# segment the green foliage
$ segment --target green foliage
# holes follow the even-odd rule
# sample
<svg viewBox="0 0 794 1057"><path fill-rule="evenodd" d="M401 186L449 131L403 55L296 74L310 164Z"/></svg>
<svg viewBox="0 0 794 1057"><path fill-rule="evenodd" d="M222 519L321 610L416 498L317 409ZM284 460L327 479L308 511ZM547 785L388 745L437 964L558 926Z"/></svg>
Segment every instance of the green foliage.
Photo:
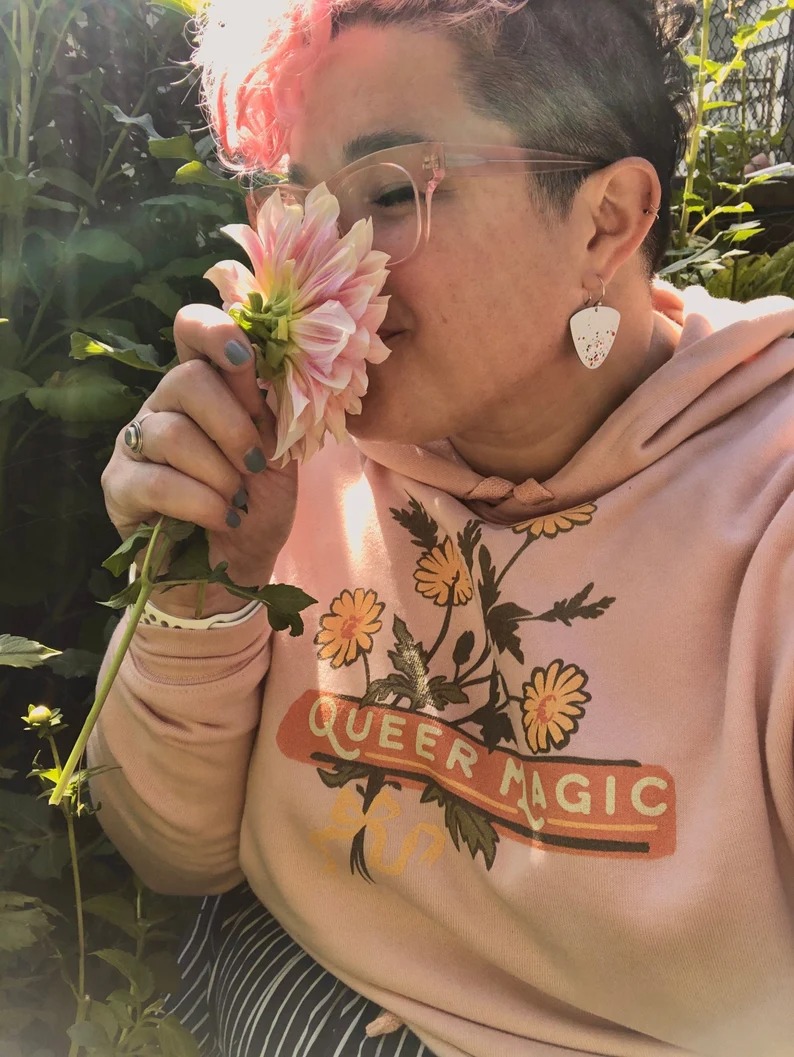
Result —
<svg viewBox="0 0 794 1057"><path fill-rule="evenodd" d="M85 795L88 770L77 769L59 811L45 803L61 769L51 750L65 728L64 744L79 730L91 701L94 678L117 616L97 604L117 591L127 566L101 567L118 540L104 510L99 479L118 432L174 361L172 320L183 303L218 301L216 288L201 278L208 267L231 254L219 226L247 219L239 186L220 172L196 102L195 77L183 70L191 48L184 34L192 0L151 4L135 0L7 0L0 3L0 510L0 631L0 668L0 699L5 735L0 746L0 1052L7 1057L98 1057L139 1054L154 1057L197 1057L196 1044L178 1023L159 1016L163 995L179 984L173 950L195 903L165 899L144 891L101 833ZM76 901L75 864L83 885Z"/></svg>
<svg viewBox="0 0 794 1057"><path fill-rule="evenodd" d="M660 275L682 288L694 284L706 285L714 295L747 301L755 283L741 281L745 270L750 270L757 279L759 267L764 268L764 292L794 295L794 284L787 257L764 255L763 262L742 245L763 231L759 221L745 219L755 211L747 193L766 183L776 182L774 174L745 175L744 169L755 155L770 152L782 143L785 129L753 128L748 122L746 51L768 27L794 8L794 0L770 8L753 22L738 26L732 38L734 53L723 63L708 58L713 0L703 0L699 32L699 54L687 55L687 62L695 68L697 91L697 117L686 155L686 178L683 186L674 196L674 215L677 227L676 237ZM725 98L726 86L732 82L738 87L740 100ZM714 120L714 113L726 111L725 120Z"/></svg>

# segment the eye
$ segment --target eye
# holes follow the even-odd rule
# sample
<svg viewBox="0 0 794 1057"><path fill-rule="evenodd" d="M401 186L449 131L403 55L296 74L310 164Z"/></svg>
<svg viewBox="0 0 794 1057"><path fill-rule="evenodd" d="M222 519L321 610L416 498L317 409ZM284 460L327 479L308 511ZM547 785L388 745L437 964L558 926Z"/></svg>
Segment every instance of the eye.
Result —
<svg viewBox="0 0 794 1057"><path fill-rule="evenodd" d="M411 185L406 184L382 189L373 198L372 203L375 207L386 209L413 203L414 199L414 191Z"/></svg>

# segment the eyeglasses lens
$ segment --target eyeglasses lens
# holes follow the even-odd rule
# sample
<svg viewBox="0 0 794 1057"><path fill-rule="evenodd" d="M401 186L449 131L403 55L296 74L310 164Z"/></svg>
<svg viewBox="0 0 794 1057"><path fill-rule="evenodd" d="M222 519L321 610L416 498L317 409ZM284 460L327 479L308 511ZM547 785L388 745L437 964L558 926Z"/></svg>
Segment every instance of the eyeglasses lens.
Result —
<svg viewBox="0 0 794 1057"><path fill-rule="evenodd" d="M393 163L380 163L356 170L336 184L332 182L329 187L340 203L339 229L341 234L346 234L359 220L371 218L373 226L373 249L389 254L389 266L400 263L412 255L418 245L421 234L421 209L419 192L411 176L403 167ZM306 193L297 187L275 185L256 192L256 206L260 209L266 197L278 190L285 205L303 205Z"/></svg>
<svg viewBox="0 0 794 1057"><path fill-rule="evenodd" d="M390 254L390 266L402 262L412 254L418 244L421 232L421 209L419 192L411 176L403 167L393 163L379 163L353 172L332 189L340 202L340 226L343 232L348 231L360 219L372 218L373 227L373 249Z"/></svg>

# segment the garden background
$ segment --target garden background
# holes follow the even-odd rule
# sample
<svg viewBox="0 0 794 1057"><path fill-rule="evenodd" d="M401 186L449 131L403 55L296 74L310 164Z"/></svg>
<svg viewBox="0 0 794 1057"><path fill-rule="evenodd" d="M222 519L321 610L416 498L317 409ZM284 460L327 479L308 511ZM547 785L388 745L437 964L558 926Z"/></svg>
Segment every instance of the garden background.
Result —
<svg viewBox="0 0 794 1057"><path fill-rule="evenodd" d="M119 614L103 605L122 584L101 564L119 543L104 510L99 480L119 429L130 419L174 357L171 323L180 306L190 302L220 303L214 286L200 277L209 266L237 252L217 229L246 219L241 188L220 168L198 104L198 85L189 65L191 0L0 0L0 732L0 1057L197 1057L194 1043L173 1021L156 1018L162 996L176 983L175 942L198 901L160 897L143 889L101 833L84 797L69 796L58 809L46 803L54 780L52 745L65 757L91 705L97 668ZM677 235L664 272L678 286L696 283L741 300L782 291L794 297L794 179L783 163L794 163L794 0L699 0L699 27L685 48L695 71L699 120L676 188Z"/></svg>

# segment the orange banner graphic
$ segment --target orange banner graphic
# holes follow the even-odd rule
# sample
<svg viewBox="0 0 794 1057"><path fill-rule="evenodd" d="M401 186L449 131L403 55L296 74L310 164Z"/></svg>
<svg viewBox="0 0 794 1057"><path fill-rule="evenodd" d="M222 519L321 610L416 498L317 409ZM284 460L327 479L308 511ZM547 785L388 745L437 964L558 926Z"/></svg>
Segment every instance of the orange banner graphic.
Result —
<svg viewBox="0 0 794 1057"><path fill-rule="evenodd" d="M382 707L360 707L357 701L314 690L305 693L291 705L278 730L278 746L290 759L329 768L339 764L377 765L406 785L424 787L428 779L486 813L496 827L507 836L547 849L570 853L654 858L671 855L675 851L676 811L674 780L665 768L629 760L593 760L570 757L528 758L506 749L487 750L482 744L439 718Z"/></svg>

